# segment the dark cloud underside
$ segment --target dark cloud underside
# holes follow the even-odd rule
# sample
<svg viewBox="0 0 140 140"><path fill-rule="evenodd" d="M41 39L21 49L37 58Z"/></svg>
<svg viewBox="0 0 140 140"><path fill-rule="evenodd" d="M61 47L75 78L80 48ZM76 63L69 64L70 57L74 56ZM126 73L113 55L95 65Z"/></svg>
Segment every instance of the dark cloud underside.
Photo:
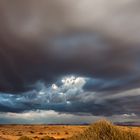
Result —
<svg viewBox="0 0 140 140"><path fill-rule="evenodd" d="M110 2L109 0L101 1L83 0L80 2L72 0L70 1L58 0L57 2L53 0L39 1L28 0L20 2L16 0L11 2L2 0L0 3L0 65L0 90L1 94L0 99L0 112L20 112L28 110L40 109L43 110L54 110L60 112L75 113L79 112L90 113L94 115L103 115L107 116L125 113L134 113L139 115L139 100L140 96L132 92L132 97L130 101L129 96L121 97L120 94L133 89L138 89L140 85L140 37L139 39L140 33L139 3L137 0L131 1L126 1ZM54 100L51 99L49 103L32 102L32 98L37 101L39 97L38 94L44 87L36 86L36 83L40 81L45 85L46 94L48 90L47 86L56 83L62 88L66 88L60 81L61 78L66 75L74 75L78 77L86 77L85 83L81 85L80 89L76 87L73 87L76 91L65 89L59 91L66 93L69 99L64 102L62 97L56 96ZM110 95L116 95L119 93L120 98L102 99L102 94L105 98ZM46 100L50 97L46 95ZM31 103L27 101L31 99Z"/></svg>

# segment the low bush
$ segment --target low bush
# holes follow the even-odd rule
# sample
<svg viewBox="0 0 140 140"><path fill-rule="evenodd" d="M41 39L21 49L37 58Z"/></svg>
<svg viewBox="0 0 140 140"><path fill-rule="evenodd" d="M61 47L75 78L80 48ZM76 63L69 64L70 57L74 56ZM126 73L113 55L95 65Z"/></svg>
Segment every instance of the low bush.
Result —
<svg viewBox="0 0 140 140"><path fill-rule="evenodd" d="M42 138L40 139L42 140L55 140L55 138L47 136L46 136Z"/></svg>
<svg viewBox="0 0 140 140"><path fill-rule="evenodd" d="M110 123L110 122L103 120L104 121L100 121L92 125L82 133L74 136L70 138L66 139L69 140L140 140L140 137L136 134L132 132L129 132L121 130L117 127Z"/></svg>
<svg viewBox="0 0 140 140"><path fill-rule="evenodd" d="M18 139L19 140L31 140L33 139L26 136L23 136Z"/></svg>

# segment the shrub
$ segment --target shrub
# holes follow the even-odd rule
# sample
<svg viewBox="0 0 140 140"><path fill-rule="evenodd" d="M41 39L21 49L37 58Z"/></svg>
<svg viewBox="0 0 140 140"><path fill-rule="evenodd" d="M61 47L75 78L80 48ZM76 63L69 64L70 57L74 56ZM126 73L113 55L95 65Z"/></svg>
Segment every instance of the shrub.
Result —
<svg viewBox="0 0 140 140"><path fill-rule="evenodd" d="M73 137L66 139L69 140L140 140L140 138L137 134L130 132L123 131L118 128L110 123L110 122L103 120L104 121L100 121L92 125L82 133L78 135L73 136Z"/></svg>
<svg viewBox="0 0 140 140"><path fill-rule="evenodd" d="M26 136L23 136L18 139L19 140L31 140L33 139Z"/></svg>
<svg viewBox="0 0 140 140"><path fill-rule="evenodd" d="M35 131L31 131L29 132L33 134L34 132Z"/></svg>
<svg viewBox="0 0 140 140"><path fill-rule="evenodd" d="M42 140L55 140L55 138L47 136L46 136L42 138L40 139Z"/></svg>
<svg viewBox="0 0 140 140"><path fill-rule="evenodd" d="M69 134L66 130L65 134L68 135Z"/></svg>
<svg viewBox="0 0 140 140"><path fill-rule="evenodd" d="M41 133L40 131L39 135L43 135L42 131Z"/></svg>

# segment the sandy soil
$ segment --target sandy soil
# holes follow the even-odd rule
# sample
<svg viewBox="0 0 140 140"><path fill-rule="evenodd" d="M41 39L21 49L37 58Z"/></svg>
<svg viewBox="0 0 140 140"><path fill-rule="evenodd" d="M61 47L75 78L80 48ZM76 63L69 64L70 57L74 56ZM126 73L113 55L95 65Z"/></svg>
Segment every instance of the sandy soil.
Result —
<svg viewBox="0 0 140 140"><path fill-rule="evenodd" d="M64 138L71 137L71 136L76 134L80 132L80 133L84 131L88 126L79 126L71 125L73 126L67 125L0 125L0 140L18 140L19 137L23 136L27 136L33 138L34 140L38 140L38 139L43 137L44 136L50 136L56 138ZM127 131L131 130L140 135L140 127L126 127L118 126L119 128Z"/></svg>
<svg viewBox="0 0 140 140"><path fill-rule="evenodd" d="M28 136L36 140L39 138L40 138L47 135L55 138L66 138L83 131L85 131L83 130L89 126L81 126L59 125L0 125L0 140L16 140L20 137L23 136Z"/></svg>

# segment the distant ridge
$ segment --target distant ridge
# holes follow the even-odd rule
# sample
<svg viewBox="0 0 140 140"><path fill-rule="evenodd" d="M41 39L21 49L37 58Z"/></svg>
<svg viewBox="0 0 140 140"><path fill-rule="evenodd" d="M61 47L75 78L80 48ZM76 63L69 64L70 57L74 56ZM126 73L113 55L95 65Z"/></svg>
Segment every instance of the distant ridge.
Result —
<svg viewBox="0 0 140 140"><path fill-rule="evenodd" d="M140 126L140 122L118 122L114 123L115 125L126 126L138 126L139 127Z"/></svg>

